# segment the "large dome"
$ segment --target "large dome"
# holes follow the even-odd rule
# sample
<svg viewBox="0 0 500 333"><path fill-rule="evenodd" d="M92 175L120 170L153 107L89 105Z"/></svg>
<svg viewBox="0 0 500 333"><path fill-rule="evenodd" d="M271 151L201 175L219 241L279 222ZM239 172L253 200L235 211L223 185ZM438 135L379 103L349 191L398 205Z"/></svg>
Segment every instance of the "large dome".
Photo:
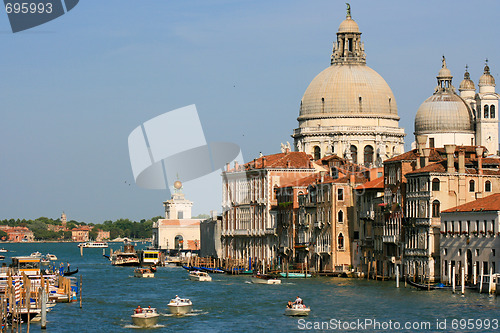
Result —
<svg viewBox="0 0 500 333"><path fill-rule="evenodd" d="M474 131L472 117L470 111L465 101L460 97L454 93L436 93L423 102L417 112L415 120L415 133L420 134L442 132L465 132L469 133Z"/></svg>
<svg viewBox="0 0 500 333"><path fill-rule="evenodd" d="M397 117L397 105L393 94L390 88L386 82L376 71L365 65L332 65L324 70L314 78L306 90L301 101L300 113L300 117L308 117L314 115L322 117L326 116L353 115L361 116L366 115L388 116Z"/></svg>

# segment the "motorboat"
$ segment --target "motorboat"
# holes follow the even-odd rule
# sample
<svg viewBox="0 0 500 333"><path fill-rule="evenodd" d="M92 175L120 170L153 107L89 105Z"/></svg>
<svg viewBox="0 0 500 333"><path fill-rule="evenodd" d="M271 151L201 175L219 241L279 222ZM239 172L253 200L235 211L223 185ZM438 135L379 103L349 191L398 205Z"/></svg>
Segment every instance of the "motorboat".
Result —
<svg viewBox="0 0 500 333"><path fill-rule="evenodd" d="M281 272L280 275L285 278L309 278L313 276L307 272L307 276L305 273L290 273L289 271L288 275L286 272Z"/></svg>
<svg viewBox="0 0 500 333"><path fill-rule="evenodd" d="M90 241L92 242L79 243L78 246L78 247L89 248L108 248L108 243L106 242L94 242Z"/></svg>
<svg viewBox="0 0 500 333"><path fill-rule="evenodd" d="M31 252L30 257L41 258L42 254L39 252L37 251L32 253Z"/></svg>
<svg viewBox="0 0 500 333"><path fill-rule="evenodd" d="M154 273L151 269L147 268L136 268L134 271L134 275L135 277L144 278L154 278Z"/></svg>
<svg viewBox="0 0 500 333"><path fill-rule="evenodd" d="M212 281L212 278L208 273L199 271L191 271L189 275L189 279L193 281Z"/></svg>
<svg viewBox="0 0 500 333"><path fill-rule="evenodd" d="M58 260L57 256L52 254L47 254L45 257L50 260L53 261L54 261Z"/></svg>
<svg viewBox="0 0 500 333"><path fill-rule="evenodd" d="M189 299L184 299L177 296L176 297L176 298L170 300L170 303L168 303L168 307L171 313L175 315L181 315L186 314L192 311L193 304L192 303Z"/></svg>
<svg viewBox="0 0 500 333"><path fill-rule="evenodd" d="M134 248L134 246L130 244L125 244L123 252L119 250L112 253L110 257L112 265L117 266L140 266L140 260L138 255Z"/></svg>
<svg viewBox="0 0 500 333"><path fill-rule="evenodd" d="M251 282L257 284L281 284L281 280L272 276L265 274L256 274L251 277Z"/></svg>
<svg viewBox="0 0 500 333"><path fill-rule="evenodd" d="M1 248L0 251L0 253L4 253L9 251L8 250L4 248Z"/></svg>
<svg viewBox="0 0 500 333"><path fill-rule="evenodd" d="M147 308L138 308L134 310L134 314L131 315L132 320L134 325L143 328L151 327L156 325L159 319L159 315L156 310L156 308L153 308L149 307Z"/></svg>
<svg viewBox="0 0 500 333"><path fill-rule="evenodd" d="M290 316L308 316L310 312L310 308L302 304L292 304L291 307L287 307L285 310L285 315Z"/></svg>

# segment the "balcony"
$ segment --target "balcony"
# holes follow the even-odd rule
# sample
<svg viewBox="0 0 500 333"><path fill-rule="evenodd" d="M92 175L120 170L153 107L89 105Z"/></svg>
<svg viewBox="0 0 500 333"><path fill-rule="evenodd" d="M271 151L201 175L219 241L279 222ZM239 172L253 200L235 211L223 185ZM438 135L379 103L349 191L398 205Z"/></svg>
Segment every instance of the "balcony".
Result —
<svg viewBox="0 0 500 333"><path fill-rule="evenodd" d="M245 229L236 229L238 230L234 230L233 233L234 236L249 236L250 232L249 230Z"/></svg>
<svg viewBox="0 0 500 333"><path fill-rule="evenodd" d="M388 243L399 244L400 240L400 236L398 235L383 235L383 241L384 243Z"/></svg>
<svg viewBox="0 0 500 333"><path fill-rule="evenodd" d="M314 222L314 227L320 229L323 227L323 222L319 221L315 221L317 222Z"/></svg>
<svg viewBox="0 0 500 333"><path fill-rule="evenodd" d="M425 249L405 249L404 252L405 255L408 256L425 256L425 257L429 256L428 251Z"/></svg>

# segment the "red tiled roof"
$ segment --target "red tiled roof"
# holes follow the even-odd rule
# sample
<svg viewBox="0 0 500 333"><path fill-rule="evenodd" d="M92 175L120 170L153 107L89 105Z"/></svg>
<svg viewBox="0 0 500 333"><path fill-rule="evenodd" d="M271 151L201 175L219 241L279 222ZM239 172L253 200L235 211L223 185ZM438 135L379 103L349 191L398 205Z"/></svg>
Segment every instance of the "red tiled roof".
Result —
<svg viewBox="0 0 500 333"><path fill-rule="evenodd" d="M321 175L318 173L314 173L316 174L311 175L291 181L279 187L279 188L292 187L306 187L321 180ZM324 178L325 182L332 179L329 175L325 175Z"/></svg>
<svg viewBox="0 0 500 333"><path fill-rule="evenodd" d="M443 211L443 213L459 212L488 211L500 211L500 193L496 193L484 198L478 199L474 201L452 208Z"/></svg>
<svg viewBox="0 0 500 333"><path fill-rule="evenodd" d="M260 157L243 165L246 167L244 168L252 168L256 169L269 168L283 168L306 169L315 168L309 164L312 160L312 156L302 152L289 152L287 153L281 153ZM265 160L265 168L264 165L264 158Z"/></svg>
<svg viewBox="0 0 500 333"><path fill-rule="evenodd" d="M380 177L365 183L355 188L356 190L371 189L383 189L384 187L384 176L382 176Z"/></svg>

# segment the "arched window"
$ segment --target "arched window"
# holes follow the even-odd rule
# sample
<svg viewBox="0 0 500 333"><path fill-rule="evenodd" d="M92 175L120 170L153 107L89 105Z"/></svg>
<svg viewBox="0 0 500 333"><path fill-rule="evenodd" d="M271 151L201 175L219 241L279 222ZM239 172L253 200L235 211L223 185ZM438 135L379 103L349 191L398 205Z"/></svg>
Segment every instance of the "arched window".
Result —
<svg viewBox="0 0 500 333"><path fill-rule="evenodd" d="M175 244L174 245L176 250L182 250L183 248L183 237L181 235L177 235L174 240L175 242Z"/></svg>
<svg viewBox="0 0 500 333"><path fill-rule="evenodd" d="M440 215L440 202L438 200L434 200L432 204L432 217L439 217Z"/></svg>
<svg viewBox="0 0 500 333"><path fill-rule="evenodd" d="M490 118L495 118L495 105L491 105L490 108Z"/></svg>
<svg viewBox="0 0 500 333"><path fill-rule="evenodd" d="M315 160L319 160L321 157L321 150L319 146L315 146L314 149L314 158Z"/></svg>
<svg viewBox="0 0 500 333"><path fill-rule="evenodd" d="M337 218L338 223L342 223L344 222L343 219L343 215L344 215L342 210L339 210L338 215L338 220Z"/></svg>
<svg viewBox="0 0 500 333"><path fill-rule="evenodd" d="M489 180L485 182L485 192L491 192L491 183Z"/></svg>
<svg viewBox="0 0 500 333"><path fill-rule="evenodd" d="M371 145L367 145L364 149L364 165L367 167L369 167L373 162L374 149L373 148Z"/></svg>
<svg viewBox="0 0 500 333"><path fill-rule="evenodd" d="M469 185L469 192L475 192L475 184L474 180L470 180Z"/></svg>
<svg viewBox="0 0 500 333"><path fill-rule="evenodd" d="M355 164L359 163L357 161L357 147L353 145L351 145L350 150L351 150L351 154L352 162Z"/></svg>
<svg viewBox="0 0 500 333"><path fill-rule="evenodd" d="M488 105L484 105L484 118L489 118L489 107Z"/></svg>
<svg viewBox="0 0 500 333"><path fill-rule="evenodd" d="M440 191L440 183L439 179L435 178L432 181L432 191Z"/></svg>
<svg viewBox="0 0 500 333"><path fill-rule="evenodd" d="M342 233L339 233L338 238L338 249L343 249L344 247L344 237Z"/></svg>

